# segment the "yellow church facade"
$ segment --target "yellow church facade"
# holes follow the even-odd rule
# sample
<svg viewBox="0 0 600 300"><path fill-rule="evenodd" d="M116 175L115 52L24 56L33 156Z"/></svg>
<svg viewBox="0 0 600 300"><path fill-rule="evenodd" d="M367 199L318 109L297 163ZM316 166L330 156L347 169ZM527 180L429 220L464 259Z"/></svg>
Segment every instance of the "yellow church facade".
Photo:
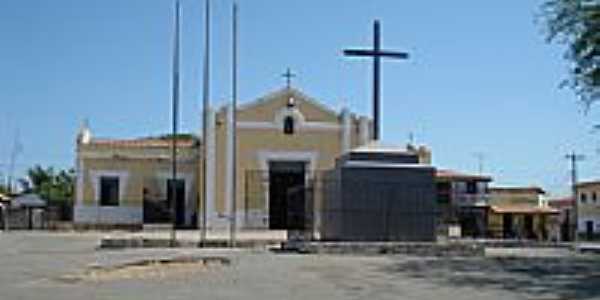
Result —
<svg viewBox="0 0 600 300"><path fill-rule="evenodd" d="M209 109L207 136L201 141L192 137L178 139L178 182L171 181L170 138L153 138L124 140L96 139L88 128L82 128L77 140L77 179L74 223L81 225L135 225L160 222L160 217L153 216L153 210L163 210L175 200L173 217L179 225L191 227L201 223L201 218L206 215L206 222L209 228L223 228L229 225L231 218L235 217L239 227L258 228L276 228L283 207L276 207L278 197L285 197L285 190L295 186L303 187L319 172L333 168L338 157L349 150L366 144L371 140L372 124L369 118L352 113L346 108L336 111L296 89L287 87L240 106L237 110L236 147L233 143L233 112L231 106L225 106L215 111ZM233 148L236 148L236 167L234 172ZM172 184L177 185L177 192L171 196ZM201 164L204 151L207 155L206 165ZM206 199L206 212L202 211L204 195ZM258 177L263 186L251 181ZM206 181L201 175L206 167Z"/></svg>

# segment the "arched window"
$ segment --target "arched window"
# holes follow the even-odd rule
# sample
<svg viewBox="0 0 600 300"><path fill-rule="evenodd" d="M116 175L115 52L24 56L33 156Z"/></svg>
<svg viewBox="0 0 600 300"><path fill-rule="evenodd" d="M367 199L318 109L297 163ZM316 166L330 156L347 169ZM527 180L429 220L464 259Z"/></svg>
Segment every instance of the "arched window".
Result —
<svg viewBox="0 0 600 300"><path fill-rule="evenodd" d="M284 134L286 134L290 135L294 133L294 126L295 126L293 117L292 116L288 116L286 117L285 117L283 126Z"/></svg>

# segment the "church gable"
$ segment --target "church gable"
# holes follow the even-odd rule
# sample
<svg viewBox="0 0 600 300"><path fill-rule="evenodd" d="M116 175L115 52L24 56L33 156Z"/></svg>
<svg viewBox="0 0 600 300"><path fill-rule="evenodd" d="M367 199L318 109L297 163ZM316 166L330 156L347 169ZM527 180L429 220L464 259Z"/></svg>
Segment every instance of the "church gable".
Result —
<svg viewBox="0 0 600 300"><path fill-rule="evenodd" d="M312 122L338 123L338 114L324 105L309 97L297 90L292 88L285 88L257 100L246 104L240 107L237 116L239 121L254 122L278 122L292 107L297 115L301 117L303 121Z"/></svg>

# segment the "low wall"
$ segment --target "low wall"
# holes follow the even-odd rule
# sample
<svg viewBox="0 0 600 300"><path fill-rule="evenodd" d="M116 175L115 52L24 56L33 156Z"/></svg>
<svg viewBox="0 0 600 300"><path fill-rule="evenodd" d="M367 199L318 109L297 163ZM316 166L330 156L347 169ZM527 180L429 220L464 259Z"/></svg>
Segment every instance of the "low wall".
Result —
<svg viewBox="0 0 600 300"><path fill-rule="evenodd" d="M100 206L96 206L74 205L74 223L78 225L136 225L141 225L143 222L143 209L141 206L137 207L132 207L120 206L116 207Z"/></svg>
<svg viewBox="0 0 600 300"><path fill-rule="evenodd" d="M284 243L283 248L287 250L291 250L309 254L337 254L370 255L393 254L413 255L422 256L483 256L485 247L483 244L451 243L442 244L434 243L396 242L295 242L293 243Z"/></svg>

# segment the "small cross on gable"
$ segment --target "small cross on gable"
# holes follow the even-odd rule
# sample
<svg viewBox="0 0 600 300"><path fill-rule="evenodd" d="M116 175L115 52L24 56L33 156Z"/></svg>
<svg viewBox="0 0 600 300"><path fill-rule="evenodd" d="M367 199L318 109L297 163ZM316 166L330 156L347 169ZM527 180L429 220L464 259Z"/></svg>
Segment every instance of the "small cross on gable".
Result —
<svg viewBox="0 0 600 300"><path fill-rule="evenodd" d="M290 68L287 68L286 72L281 75L283 77L286 79L286 87L289 89L291 86L291 80L296 77L296 74L292 72Z"/></svg>

